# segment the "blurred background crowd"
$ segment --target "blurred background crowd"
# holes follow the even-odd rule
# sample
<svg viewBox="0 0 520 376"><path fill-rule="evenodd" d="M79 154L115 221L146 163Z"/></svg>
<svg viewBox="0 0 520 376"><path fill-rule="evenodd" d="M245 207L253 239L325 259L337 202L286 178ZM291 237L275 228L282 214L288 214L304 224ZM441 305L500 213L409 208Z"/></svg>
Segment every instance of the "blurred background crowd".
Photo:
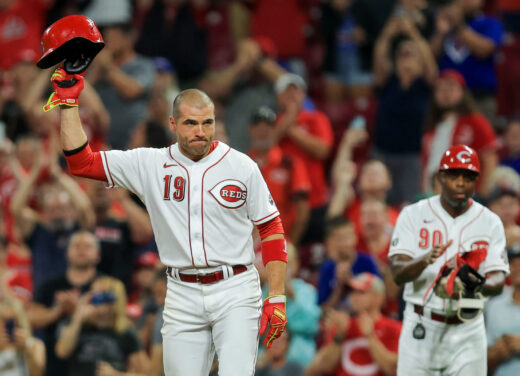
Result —
<svg viewBox="0 0 520 376"><path fill-rule="evenodd" d="M42 106L50 95L50 72L37 69L34 62L41 56L40 37L44 28L65 15L83 14L92 18L101 29L106 45L87 72L87 83L80 99L80 115L94 150L168 146L176 140L167 127L173 98L182 89L197 87L209 94L216 104L216 138L247 154L257 162L279 208L290 246L287 285L288 331L268 351L260 347L257 374L262 376L335 375L362 376L395 374L402 307L399 288L389 274L387 252L396 218L404 205L440 192L436 176L441 153L451 145L466 144L477 150L483 167L475 198L499 215L505 226L511 273L504 294L491 300L486 310L489 375L520 375L520 0L0 0L0 376L162 375L161 315L167 283L146 210L137 197L121 189L106 190L103 184L69 176L59 145L59 110L43 113ZM256 265L265 284L260 256Z"/></svg>

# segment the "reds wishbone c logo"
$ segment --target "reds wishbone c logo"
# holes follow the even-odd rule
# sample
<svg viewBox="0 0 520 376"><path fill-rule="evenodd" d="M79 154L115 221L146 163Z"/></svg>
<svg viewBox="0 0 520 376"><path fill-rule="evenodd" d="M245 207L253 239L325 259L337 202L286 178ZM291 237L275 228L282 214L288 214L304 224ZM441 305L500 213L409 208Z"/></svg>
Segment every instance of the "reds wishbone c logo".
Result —
<svg viewBox="0 0 520 376"><path fill-rule="evenodd" d="M241 207L245 203L247 196L247 189L245 185L241 182L236 180L225 180L216 184L209 192L217 201L220 205L230 209L235 209Z"/></svg>
<svg viewBox="0 0 520 376"><path fill-rule="evenodd" d="M467 151L460 151L456 156L456 157L460 162L465 163L465 164L470 162L471 160L471 152Z"/></svg>

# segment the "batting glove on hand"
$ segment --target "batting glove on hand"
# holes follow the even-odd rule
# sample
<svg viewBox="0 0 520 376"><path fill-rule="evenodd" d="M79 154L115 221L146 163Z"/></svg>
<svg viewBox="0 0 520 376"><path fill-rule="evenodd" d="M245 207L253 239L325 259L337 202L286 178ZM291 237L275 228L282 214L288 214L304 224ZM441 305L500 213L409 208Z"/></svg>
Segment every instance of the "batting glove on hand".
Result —
<svg viewBox="0 0 520 376"><path fill-rule="evenodd" d="M260 335L264 334L269 323L269 330L263 343L269 348L271 347L273 341L281 335L286 330L287 321L285 308L286 298L284 295L274 295L266 298L264 301L261 319Z"/></svg>
<svg viewBox="0 0 520 376"><path fill-rule="evenodd" d="M61 66L60 68L56 69L51 78L51 82L54 90L49 99L42 109L46 112L49 111L57 106L65 105L63 106L78 107L78 99L80 94L84 87L84 79L82 75L78 74L70 75Z"/></svg>

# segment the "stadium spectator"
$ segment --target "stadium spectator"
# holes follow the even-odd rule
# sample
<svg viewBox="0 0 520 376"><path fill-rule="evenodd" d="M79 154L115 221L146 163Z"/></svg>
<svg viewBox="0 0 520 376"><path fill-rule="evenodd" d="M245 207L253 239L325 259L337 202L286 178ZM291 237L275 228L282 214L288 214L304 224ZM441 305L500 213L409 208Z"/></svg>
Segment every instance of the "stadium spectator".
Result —
<svg viewBox="0 0 520 376"><path fill-rule="evenodd" d="M155 86L151 92L148 108L148 116L142 123L138 124L132 133L129 145L129 149L141 147L151 147L160 148L170 146L175 140L174 136L167 126L169 117L171 110L171 102L168 101L166 88Z"/></svg>
<svg viewBox="0 0 520 376"><path fill-rule="evenodd" d="M361 211L361 203L366 200L373 199L381 201L386 203L387 194L392 185L392 178L388 169L384 163L375 159L368 160L362 166L359 175L358 183L356 190L353 184L357 176L357 170L356 165L348 158L351 154L352 146L358 141L351 141L362 136L364 131L349 129L344 135L341 145L333 165L332 172L334 190L328 210L327 216L330 218L337 216L346 216L355 226L356 234L361 234L362 232L360 221ZM391 206L387 206L388 221L391 225L395 224L399 212Z"/></svg>
<svg viewBox="0 0 520 376"><path fill-rule="evenodd" d="M111 147L117 149L125 149L136 126L147 117L148 98L149 92L155 79L155 66L150 59L140 55L135 52L129 24L114 24L103 27L103 35L106 46L96 57L89 69L88 79L94 86L110 115L111 121L108 133L108 142Z"/></svg>
<svg viewBox="0 0 520 376"><path fill-rule="evenodd" d="M194 87L209 67L209 54L208 33L206 21L208 1L182 1L158 0L151 2L151 7L147 10L136 46L138 52L149 57L165 57L170 61L174 68L179 81L179 86L181 90Z"/></svg>
<svg viewBox="0 0 520 376"><path fill-rule="evenodd" d="M487 199L487 207L499 216L503 223L506 236L506 247L512 247L516 245L520 245L520 227L516 222L517 219L520 213L520 203L518 193L507 187L496 187Z"/></svg>
<svg viewBox="0 0 520 376"><path fill-rule="evenodd" d="M503 136L504 146L504 152L500 160L500 165L508 166L512 168L520 175L520 119L515 119L510 121L507 127Z"/></svg>
<svg viewBox="0 0 520 376"><path fill-rule="evenodd" d="M345 310L331 310L326 320L328 332L328 341L318 352L314 361L308 368L305 375L310 376L330 375L369 376L395 375L397 371L397 356L398 344L401 328L401 323L381 315L381 308L384 302L385 291L383 281L375 275L368 273L362 273L352 279L349 284L352 289L350 300L350 308L355 316L351 317Z"/></svg>
<svg viewBox="0 0 520 376"><path fill-rule="evenodd" d="M71 235L79 228L87 229L92 228L95 219L91 204L87 196L73 179L64 173L58 165L56 158L51 155L44 154L36 157L28 176L18 173L20 182L11 202L11 210L16 220L17 225L21 232L22 237L30 248L32 253L34 290L38 290L46 280L62 275L66 268L66 261L65 250ZM45 173L49 174L53 182L40 189L40 200L41 214L29 206L29 199L39 178Z"/></svg>
<svg viewBox="0 0 520 376"><path fill-rule="evenodd" d="M488 344L488 350L487 354L488 366L493 376L511 376L518 375L520 371L520 359L517 357L520 351L520 249L517 243L516 247L508 249L507 256L509 258L511 287L505 287L502 294L490 300L487 305L485 310L486 328Z"/></svg>
<svg viewBox="0 0 520 376"><path fill-rule="evenodd" d="M147 375L149 368L149 360L145 352L141 347L137 334L130 328L126 312L126 296L123 284L119 281L111 277L98 277L92 284L90 291L82 296L79 300L68 324L60 328L55 350L58 357L69 360L69 373L80 376L91 376L117 374L126 375Z"/></svg>
<svg viewBox="0 0 520 376"><path fill-rule="evenodd" d="M252 118L250 128L251 147L249 155L258 165L271 193L279 211L286 233L293 244L297 246L306 228L309 217L309 193L311 189L311 184L307 170L302 160L295 156L286 154L276 143L276 131L275 127L276 115L270 108L264 106L259 108Z"/></svg>
<svg viewBox="0 0 520 376"><path fill-rule="evenodd" d="M361 230L356 248L359 252L369 254L376 260L385 284L386 297L383 309L384 314L397 319L399 312L399 297L400 289L393 280L389 267L388 254L393 226L388 219L388 210L386 204L380 200L372 199L368 199L361 202L360 224Z"/></svg>
<svg viewBox="0 0 520 376"><path fill-rule="evenodd" d="M436 62L427 42L422 37L411 19L406 16L393 16L387 23L376 43L374 54L374 79L378 92L379 104L376 117L373 154L387 165L393 178L393 184L388 194L388 202L395 205L411 201L420 190L420 159L422 128L427 107L430 88L434 83L438 72ZM392 52L392 43L397 44ZM408 167L403 169L403 164Z"/></svg>
<svg viewBox="0 0 520 376"><path fill-rule="evenodd" d="M356 250L357 238L353 224L347 219L343 217L335 217L328 220L326 228L326 240L325 238L326 249L329 259L323 262L320 269L318 288L318 302L324 311L328 308L336 308L345 304L345 300L348 296L350 279L354 276L364 272L368 272L376 275L380 275L376 262L372 256L361 253Z"/></svg>
<svg viewBox="0 0 520 376"><path fill-rule="evenodd" d="M463 76L476 101L479 110L494 124L496 112L496 102L494 97L497 87L497 80L495 72L495 57L502 42L503 28L499 21L482 13L483 0L450 0L438 10L436 22L436 30L431 40L432 49L438 58L441 69L453 69L459 71Z"/></svg>
<svg viewBox="0 0 520 376"><path fill-rule="evenodd" d="M45 357L45 347L42 341L32 335L30 326L23 305L11 293L5 284L4 276L6 275L6 269L0 268L0 302L0 374L7 376L43 376L46 364Z"/></svg>
<svg viewBox="0 0 520 376"><path fill-rule="evenodd" d="M89 181L88 186L88 193L97 219L93 231L100 243L101 249L101 258L98 268L100 272L120 279L130 292L133 267L135 258L134 254L137 244L143 244L151 240L153 236L149 217L145 209L135 203L131 198L126 190L118 189L108 191L101 182ZM122 209L124 216L118 215L114 212L116 208Z"/></svg>
<svg viewBox="0 0 520 376"><path fill-rule="evenodd" d="M164 376L163 367L162 336L161 331L163 324L163 318L162 318L165 300L167 285L167 276L164 270L160 270L156 275L152 289L154 298L155 309L144 309L145 323L139 334L143 344L149 344L150 349L151 371L151 376ZM146 337L146 341L143 341L143 337Z"/></svg>
<svg viewBox="0 0 520 376"><path fill-rule="evenodd" d="M43 338L47 351L47 363L46 376L67 375L68 364L56 357L55 352L56 337L58 328L72 315L76 308L80 296L89 291L91 284L98 274L96 267L100 259L99 242L93 234L87 231L79 231L72 235L67 251L67 270L61 275L44 283L36 292L34 301L28 312L31 324L34 329L42 329Z"/></svg>
<svg viewBox="0 0 520 376"><path fill-rule="evenodd" d="M300 243L305 244L324 241L324 221L329 199L329 191L325 171L325 161L330 154L333 141L332 128L326 115L320 111L303 109L307 86L303 78L294 74L286 74L279 77L275 85L280 110L276 127L276 137L283 152L288 155L301 159L306 166L308 174L312 176L309 203L311 210L309 222Z"/></svg>
<svg viewBox="0 0 520 376"><path fill-rule="evenodd" d="M288 360L287 357L291 337L290 330L286 330L272 346L266 350L262 358L258 359L255 375L260 376L303 376L303 367L299 364L293 361Z"/></svg>
<svg viewBox="0 0 520 376"><path fill-rule="evenodd" d="M273 86L276 80L286 72L274 59L271 51L265 49L255 40L249 38L243 40L238 44L234 61L226 68L207 72L199 83L199 88L208 94L216 103L217 109L223 104L222 118L227 128L231 146L243 152L247 152L249 148L248 128L252 116L259 107L265 105L271 108L276 108L277 102ZM217 112L217 118L221 115Z"/></svg>
<svg viewBox="0 0 520 376"><path fill-rule="evenodd" d="M434 92L429 107L425 123L422 147L423 173L423 190L429 190L432 175L436 172L443 152L452 145L465 144L477 151L481 165L481 172L477 190L483 195L488 194L490 176L498 164L497 143L494 131L487 119L477 111L471 94L466 87L466 82L463 76L455 70L450 69L442 71L435 85Z"/></svg>
<svg viewBox="0 0 520 376"><path fill-rule="evenodd" d="M345 99L358 93L367 93L371 92L372 76L370 71L362 69L359 45L366 37L362 29L356 24L355 11L355 2L351 0L337 0L329 2L322 2L321 7L321 28L326 47L322 68L326 74L325 88L327 100L332 101Z"/></svg>
<svg viewBox="0 0 520 376"><path fill-rule="evenodd" d="M46 13L49 7L53 4L54 0L4 0L0 2L0 52L0 71L8 70L21 60L30 61L34 63L41 56L40 37L45 25Z"/></svg>

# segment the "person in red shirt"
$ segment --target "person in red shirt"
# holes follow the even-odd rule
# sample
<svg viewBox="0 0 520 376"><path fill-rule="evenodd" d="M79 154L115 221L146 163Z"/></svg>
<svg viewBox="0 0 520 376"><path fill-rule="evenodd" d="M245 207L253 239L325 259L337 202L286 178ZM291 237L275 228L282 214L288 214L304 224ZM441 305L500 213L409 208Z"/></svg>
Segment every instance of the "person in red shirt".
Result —
<svg viewBox="0 0 520 376"><path fill-rule="evenodd" d="M395 374L397 370L397 357L398 343L401 330L401 323L383 316L381 310L385 297L385 290L383 281L375 275L368 273L362 273L352 279L350 283L352 290L350 301L351 309L355 316L351 317L347 312L331 310L328 314L326 320L328 331L326 344L319 350L314 360L307 370L306 376L332 375L337 376L381 376Z"/></svg>
<svg viewBox="0 0 520 376"><path fill-rule="evenodd" d="M400 291L400 287L396 285L390 272L388 256L388 250L390 246L392 230L394 226L389 220L387 205L382 201L374 199L366 199L361 203L360 218L361 233L358 237L357 250L362 253L366 253L372 255L377 262L380 271L384 279L386 294L386 300L382 310L384 314L393 318L397 318L399 313L399 304L398 299Z"/></svg>
<svg viewBox="0 0 520 376"><path fill-rule="evenodd" d="M323 241L324 236L324 220L327 204L329 200L329 191L325 173L325 161L330 154L333 142L333 135L330 122L326 115L320 111L303 109L303 105L306 95L306 83L301 77L295 74L284 74L277 81L275 86L278 102L281 108L277 121L276 132L276 137L284 154L301 159L304 163L310 176L312 176L309 202L311 209L311 214L308 226L301 243L306 244Z"/></svg>
<svg viewBox="0 0 520 376"><path fill-rule="evenodd" d="M22 60L36 62L41 55L40 38L45 26L45 20L47 11L54 2L54 0L4 0L0 2L0 52L0 70L9 70L17 63Z"/></svg>
<svg viewBox="0 0 520 376"><path fill-rule="evenodd" d="M278 208L285 230L293 244L298 244L307 225L309 217L309 195L311 188L311 183L305 166L299 158L283 153L281 147L275 144L275 128L276 114L268 107L262 106L253 115L250 128L251 147L249 155L257 163Z"/></svg>
<svg viewBox="0 0 520 376"><path fill-rule="evenodd" d="M460 73L452 69L442 71L434 87L433 99L427 114L422 143L423 185L423 190L430 190L431 175L437 172L440 159L446 149L453 145L462 144L466 145L477 151L482 166L480 182L478 190L484 196L489 193L487 189L490 176L498 164L497 141L493 128L489 122L477 109L470 92L467 88L465 79Z"/></svg>

